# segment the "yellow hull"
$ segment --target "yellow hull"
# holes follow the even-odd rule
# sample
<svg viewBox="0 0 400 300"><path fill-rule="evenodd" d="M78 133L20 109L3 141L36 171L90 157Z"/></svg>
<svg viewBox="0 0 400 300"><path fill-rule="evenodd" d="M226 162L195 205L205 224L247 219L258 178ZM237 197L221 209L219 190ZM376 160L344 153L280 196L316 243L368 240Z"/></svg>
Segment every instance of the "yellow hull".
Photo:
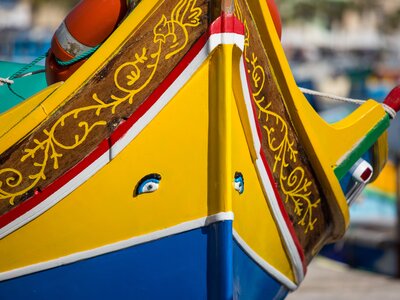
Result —
<svg viewBox="0 0 400 300"><path fill-rule="evenodd" d="M379 137L387 116L381 105L371 100L367 102L345 120L333 125L326 124L311 107L296 85L283 52L265 1L235 1L236 15L223 15L219 18L190 46L189 31L200 24L200 18L207 4L181 0L174 6L167 1L145 0L139 5L90 59L64 83L52 86L0 117L0 149L4 159L0 165L0 198L6 208L0 221L0 254L4 259L0 261L0 279L5 280L85 259L117 249L124 243L133 246L194 229L216 222L233 221L233 236L242 249L266 272L289 289L295 289L303 279L309 259L327 242L342 236L349 222L348 206L336 170L352 165L356 156L374 144L374 168L378 174L386 159L386 135ZM261 86L260 75L265 76L267 66L257 65L257 53L264 55L287 114L284 118L257 100L260 94L253 90ZM160 18L179 27L187 52L168 75L159 70L180 52L157 37ZM116 64L131 37L146 28L146 21L157 25L149 31L147 43L127 61ZM153 80L157 86L128 118L116 116L122 108L136 106L136 96L146 92ZM91 81L105 70L114 70L110 75L113 91L97 90ZM86 143L92 148L61 174L57 175L69 153L81 152ZM308 177L306 167L296 165L304 160L293 147L295 141L300 144L318 182ZM24 183L23 172L6 165L12 158L23 166L28 163L35 172ZM153 173L158 189L138 192L143 178ZM174 19L181 6L191 11L192 23ZM259 40L248 37L247 16L253 17ZM324 220L312 213L324 204L332 219ZM11 146L27 143L22 154L10 153ZM60 129L64 130L70 126L72 138L61 141ZM313 244L308 243L316 226L323 228ZM89 97L84 107L75 105L82 93ZM311 185L317 185L322 196L314 197L309 191ZM241 175L242 190L237 190L235 174ZM108 137L97 142L94 136L108 133ZM291 212L284 211L292 200L295 206ZM250 53L258 40L259 44L250 61ZM272 129L261 121L269 122L275 117ZM282 132L279 146L274 134ZM146 70L150 74L148 79L141 78ZM293 187L292 191L285 190L285 185ZM378 127L377 133L370 135Z"/></svg>

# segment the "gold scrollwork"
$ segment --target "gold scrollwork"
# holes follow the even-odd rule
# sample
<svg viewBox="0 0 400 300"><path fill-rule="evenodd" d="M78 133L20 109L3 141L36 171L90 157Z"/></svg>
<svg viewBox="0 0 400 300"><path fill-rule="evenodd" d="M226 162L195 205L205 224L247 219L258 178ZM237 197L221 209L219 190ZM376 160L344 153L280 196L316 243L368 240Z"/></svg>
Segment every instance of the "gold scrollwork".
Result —
<svg viewBox="0 0 400 300"><path fill-rule="evenodd" d="M73 150L84 143L95 127L108 125L106 121L100 118L101 112L106 109L110 109L112 114L116 114L116 109L123 103L127 102L132 104L136 95L147 87L153 79L162 59L168 60L185 49L189 41L189 28L200 26L201 8L197 7L197 0L180 0L172 10L170 17L163 15L153 30L153 41L157 50L149 53L151 47L143 47L141 53L135 53L133 61L126 62L117 68L114 74L114 85L124 96L119 96L112 94L107 101L102 101L96 92L92 93L93 105L77 108L61 116L49 130L42 130L46 137L42 142L34 138L35 147L24 150L25 154L21 157L21 162L25 162L29 159L33 161L33 166L38 168L37 173L25 176L18 170L11 168L0 169L0 200L8 200L9 204L14 205L15 199L29 192L37 186L40 181L46 180L46 169L52 160L51 168L55 170L59 168L59 161L64 155L60 152ZM99 119L91 124L83 119L77 123L77 129L65 124L70 119L79 120L83 113L92 113ZM67 130L69 135L75 129L74 142L69 144L61 142L56 137L62 129ZM145 79L144 74L148 74Z"/></svg>
<svg viewBox="0 0 400 300"><path fill-rule="evenodd" d="M274 164L272 170L275 176L279 178L279 186L282 192L285 196L284 202L291 202L294 206L294 212L299 218L298 224L304 228L305 233L314 230L314 226L319 219L313 216L313 211L319 207L321 200L312 201L310 187L313 183L307 176L303 167L294 165L298 159L298 152L294 146L295 142L290 140L289 133L289 126L285 119L271 109L273 103L265 98L266 71L260 63L256 53L252 52L250 46L250 33L248 24L236 0L235 2L235 13L237 18L244 24L245 30L244 58L247 64L248 72L253 88L252 92L254 101L258 110L258 116L259 120L263 120L263 127L267 136L269 149L274 155ZM293 166L296 166L293 170Z"/></svg>

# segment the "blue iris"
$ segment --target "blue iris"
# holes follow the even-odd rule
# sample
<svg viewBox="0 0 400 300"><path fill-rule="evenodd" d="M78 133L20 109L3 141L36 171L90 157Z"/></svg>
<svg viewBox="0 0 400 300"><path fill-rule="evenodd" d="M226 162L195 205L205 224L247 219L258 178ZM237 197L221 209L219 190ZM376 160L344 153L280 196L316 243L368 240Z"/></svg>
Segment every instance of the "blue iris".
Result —
<svg viewBox="0 0 400 300"><path fill-rule="evenodd" d="M138 183L135 192L136 196L144 193L150 193L154 192L158 190L161 179L161 175L154 173L155 174L150 174L142 178Z"/></svg>
<svg viewBox="0 0 400 300"><path fill-rule="evenodd" d="M238 191L239 194L242 194L244 191L244 179L242 173L238 172L235 173L234 186L235 190Z"/></svg>

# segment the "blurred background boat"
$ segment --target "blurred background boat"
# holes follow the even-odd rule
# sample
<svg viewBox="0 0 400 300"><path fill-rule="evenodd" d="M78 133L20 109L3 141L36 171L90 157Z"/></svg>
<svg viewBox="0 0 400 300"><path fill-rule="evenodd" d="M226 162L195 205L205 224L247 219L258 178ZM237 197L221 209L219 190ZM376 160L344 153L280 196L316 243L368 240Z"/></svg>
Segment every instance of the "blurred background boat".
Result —
<svg viewBox="0 0 400 300"><path fill-rule="evenodd" d="M383 101L388 92L400 82L400 18L400 1L367 1L363 0L341 1L326 0L317 2L304 0L295 1L281 0L280 6L283 22L283 44L299 86L345 97ZM320 254L354 267L396 277L400 277L399 258L400 250L399 239L399 203L397 174L399 169L400 153L400 123L398 119L389 130L390 162L378 180L367 188L351 208L351 222L350 229L341 242L324 248ZM342 104L313 96L307 98L327 121L334 122L341 119L355 109L354 105Z"/></svg>
<svg viewBox="0 0 400 300"><path fill-rule="evenodd" d="M392 88L400 83L400 4L400 0L385 1L381 0L368 1L364 0L342 1L326 0L282 0L276 2L280 7L283 23L283 44L299 86L347 97L363 99L373 98L382 101ZM322 254L352 266L394 276L400 276L399 256L398 181L395 176L399 169L400 153L400 123L398 119L390 129L389 136L391 161L376 184L369 186L351 209L352 223L349 231L342 241L323 249ZM37 0L0 0L0 60L28 63L47 52L52 35L69 9L79 1L75 0L61 1ZM326 120L333 122L350 113L355 107L331 102L315 97L308 97L314 106ZM0 112L6 110L7 106L0 102Z"/></svg>

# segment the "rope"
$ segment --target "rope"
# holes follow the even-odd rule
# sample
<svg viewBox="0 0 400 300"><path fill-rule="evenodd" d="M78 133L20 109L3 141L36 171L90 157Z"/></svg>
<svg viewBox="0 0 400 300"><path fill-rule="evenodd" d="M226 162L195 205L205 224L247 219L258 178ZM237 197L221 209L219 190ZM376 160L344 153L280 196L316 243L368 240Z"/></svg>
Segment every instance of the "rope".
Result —
<svg viewBox="0 0 400 300"><path fill-rule="evenodd" d="M63 61L55 57L57 63L61 66L69 66L76 63L77 62L87 58L91 56L91 55L102 45L100 44L95 47L94 47L87 51L79 55L68 61Z"/></svg>
<svg viewBox="0 0 400 300"><path fill-rule="evenodd" d="M14 81L9 79L10 78L1 78L0 76L0 86L5 85L3 84L7 84L9 85L14 83Z"/></svg>
<svg viewBox="0 0 400 300"><path fill-rule="evenodd" d="M350 98L337 96L335 95L324 93L312 90L305 88L301 88L300 86L300 91L305 94L322 97L325 98L337 101L359 105L362 105L367 101L363 100ZM397 112L389 106L383 103L381 103L384 109L393 120L397 116Z"/></svg>
<svg viewBox="0 0 400 300"><path fill-rule="evenodd" d="M47 53L38 57L29 64L25 66L15 73L8 78L12 80L14 79L22 77L27 70L28 70L42 60L47 56Z"/></svg>
<svg viewBox="0 0 400 300"><path fill-rule="evenodd" d="M12 93L16 96L22 100L25 100L25 98L13 90L12 86L15 82L14 79L16 79L33 75L44 72L45 70L43 69L30 72L25 72L42 60L47 56L47 53L43 55L38 57L32 61L32 62L25 66L9 77L7 78L1 78L0 76L0 86L6 84L11 93Z"/></svg>

